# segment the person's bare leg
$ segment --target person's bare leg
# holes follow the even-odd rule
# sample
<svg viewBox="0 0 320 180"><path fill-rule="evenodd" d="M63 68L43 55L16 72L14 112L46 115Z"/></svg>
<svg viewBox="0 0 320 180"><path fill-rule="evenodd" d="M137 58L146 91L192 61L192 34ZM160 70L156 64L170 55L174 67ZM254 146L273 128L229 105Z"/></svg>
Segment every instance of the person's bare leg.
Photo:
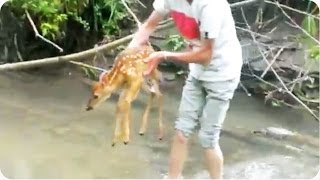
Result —
<svg viewBox="0 0 320 180"><path fill-rule="evenodd" d="M204 150L205 162L210 175L211 179L222 179L223 169L223 155L219 145L218 145L213 148L205 148Z"/></svg>
<svg viewBox="0 0 320 180"><path fill-rule="evenodd" d="M187 139L183 134L181 131L177 130L173 139L172 145L171 148L169 163L169 166L168 179L176 179L180 177L182 172L184 163L187 156Z"/></svg>

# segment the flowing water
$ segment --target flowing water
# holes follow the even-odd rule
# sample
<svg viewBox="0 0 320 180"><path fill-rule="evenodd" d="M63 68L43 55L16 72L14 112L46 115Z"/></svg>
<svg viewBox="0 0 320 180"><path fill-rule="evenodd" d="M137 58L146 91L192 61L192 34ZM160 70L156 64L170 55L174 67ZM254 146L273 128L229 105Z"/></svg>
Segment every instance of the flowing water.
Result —
<svg viewBox="0 0 320 180"><path fill-rule="evenodd" d="M183 82L177 81L168 82L164 86L165 101L164 118L166 130L165 138L160 142L156 137L156 123L157 111L152 112L146 135L142 137L138 135L138 130L142 113L147 97L142 92L133 104L131 133L131 141L129 145L119 144L111 148L111 139L114 126L115 104L117 99L116 95L96 109L87 113L84 108L89 95L89 87L81 82L77 76L67 72L50 76L8 73L0 75L0 169L7 178L140 178L163 178L167 170L167 163L174 122ZM265 106L262 101L256 98L247 96L239 90L233 100L224 127L239 134L227 133L222 133L221 145L225 158L225 165L224 174L225 178L236 179L240 178L253 179L294 178L313 178L319 170L319 155L298 150L306 145L296 145L290 149L283 146L274 146L271 139L262 141L257 136L240 129L245 129L249 131L270 126L281 127L304 134L319 137L319 124L306 113L288 108L276 109ZM209 178L203 163L202 151L195 135L190 140L190 153L183 173L184 178Z"/></svg>

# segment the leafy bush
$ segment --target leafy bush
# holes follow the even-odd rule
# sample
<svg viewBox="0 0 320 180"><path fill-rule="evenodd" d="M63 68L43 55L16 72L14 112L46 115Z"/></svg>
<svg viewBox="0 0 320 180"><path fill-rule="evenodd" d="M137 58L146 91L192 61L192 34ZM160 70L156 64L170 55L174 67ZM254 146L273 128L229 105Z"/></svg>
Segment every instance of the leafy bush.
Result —
<svg viewBox="0 0 320 180"><path fill-rule="evenodd" d="M115 35L120 34L121 30L119 26L121 21L129 17L128 13L120 0L49 0L51 1L43 0L12 0L10 4L12 9L23 17L26 9L30 13L41 33L45 37L54 40L64 37L64 33L62 28L68 20L73 20L81 24L84 30L89 31L91 30L102 33L105 35ZM129 4L134 2L131 0L125 0Z"/></svg>
<svg viewBox="0 0 320 180"><path fill-rule="evenodd" d="M169 36L167 41L166 44L168 47L169 48L174 51L177 51L183 49L185 46L186 42L180 35L176 34L172 35Z"/></svg>

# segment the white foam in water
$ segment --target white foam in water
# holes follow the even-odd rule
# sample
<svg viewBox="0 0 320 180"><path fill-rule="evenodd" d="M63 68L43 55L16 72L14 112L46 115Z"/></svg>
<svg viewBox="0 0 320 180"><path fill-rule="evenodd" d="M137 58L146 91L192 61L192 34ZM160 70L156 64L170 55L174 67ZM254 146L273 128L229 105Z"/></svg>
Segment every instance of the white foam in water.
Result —
<svg viewBox="0 0 320 180"><path fill-rule="evenodd" d="M270 164L264 163L252 162L246 167L244 171L244 175L246 179L250 179L254 180L258 179L262 180L263 179L273 179L273 176L277 174L279 170L278 170L276 166ZM263 173L263 177L262 175Z"/></svg>
<svg viewBox="0 0 320 180"><path fill-rule="evenodd" d="M0 179L3 180L7 180L7 179L3 174L1 171L1 168L0 170Z"/></svg>
<svg viewBox="0 0 320 180"><path fill-rule="evenodd" d="M202 172L198 172L193 178L194 179L206 179L210 178L209 173L206 171L200 171Z"/></svg>
<svg viewBox="0 0 320 180"><path fill-rule="evenodd" d="M161 173L161 179L168 179L168 174L166 173ZM177 179L184 179L183 176L181 176Z"/></svg>
<svg viewBox="0 0 320 180"><path fill-rule="evenodd" d="M231 174L228 173L224 175L224 178L231 179L240 179L238 178L249 180L258 180L273 179L275 175L276 175L280 172L279 171L276 166L271 164L259 162L251 162L240 169L243 169L241 170L237 169L237 172L234 172ZM206 171L202 171L195 174L193 178L194 179L209 179L210 177L208 172Z"/></svg>

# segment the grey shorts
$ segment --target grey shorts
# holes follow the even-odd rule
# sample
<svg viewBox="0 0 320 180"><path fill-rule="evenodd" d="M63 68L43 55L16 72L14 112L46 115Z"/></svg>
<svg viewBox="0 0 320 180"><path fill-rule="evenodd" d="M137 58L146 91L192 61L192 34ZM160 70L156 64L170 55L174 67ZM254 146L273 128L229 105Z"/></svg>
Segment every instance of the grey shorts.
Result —
<svg viewBox="0 0 320 180"><path fill-rule="evenodd" d="M175 124L175 128L183 133L187 137L192 134L196 127L199 127L199 134L198 134L201 145L205 148L214 148L218 144L220 135L220 131L228 110L230 101L234 94L234 92L238 85L239 79L230 80L226 81L214 82L201 81L196 79L189 75L183 88L182 96L181 101L179 108L178 117Z"/></svg>

